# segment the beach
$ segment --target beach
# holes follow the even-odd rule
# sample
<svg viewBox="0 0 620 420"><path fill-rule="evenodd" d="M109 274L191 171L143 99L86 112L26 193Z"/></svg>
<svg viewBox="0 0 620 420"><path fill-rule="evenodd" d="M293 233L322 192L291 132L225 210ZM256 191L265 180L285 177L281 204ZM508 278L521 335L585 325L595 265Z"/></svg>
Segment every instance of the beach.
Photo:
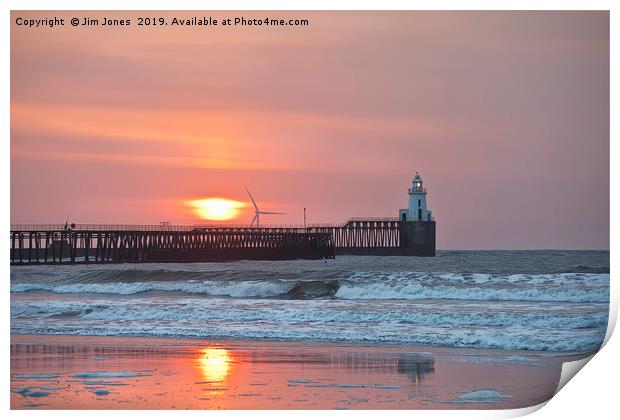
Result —
<svg viewBox="0 0 620 420"><path fill-rule="evenodd" d="M517 408L532 406L548 400L555 392L563 362L583 358L585 354L398 346L379 346L265 341L190 340L132 337L11 335L11 409L484 409Z"/></svg>
<svg viewBox="0 0 620 420"><path fill-rule="evenodd" d="M511 251L439 252L437 258L345 256L329 261L239 261L223 263L72 265L11 267L11 406L15 409L210 409L488 409L529 407L548 400L557 388L563 361L578 360L597 351L605 336L609 310L609 253L581 251Z"/></svg>

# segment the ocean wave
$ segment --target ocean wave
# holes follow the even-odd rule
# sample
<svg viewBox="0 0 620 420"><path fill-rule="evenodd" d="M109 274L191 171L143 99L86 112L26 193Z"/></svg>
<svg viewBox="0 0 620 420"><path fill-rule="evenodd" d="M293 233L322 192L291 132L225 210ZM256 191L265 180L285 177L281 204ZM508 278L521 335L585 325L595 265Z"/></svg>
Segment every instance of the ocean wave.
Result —
<svg viewBox="0 0 620 420"><path fill-rule="evenodd" d="M610 275L605 271L609 253L554 251L550 252L458 252L433 259L394 257L344 257L328 262L307 261L170 264L39 266L11 267L11 332L15 333L260 340L284 340L452 347L493 348L514 350L591 351L601 346L608 322Z"/></svg>
<svg viewBox="0 0 620 420"><path fill-rule="evenodd" d="M142 298L129 301L119 300L97 300L93 302L63 301L19 301L11 303L11 316L15 319L21 318L72 317L86 320L140 322L183 322L189 320L197 322L270 322L283 324L347 324L358 326L365 324L390 323L426 326L442 325L446 327L469 326L516 327L573 329L606 328L608 315L607 308L602 305L594 307L572 307L572 313L564 304L548 306L541 310L533 305L464 305L459 302L441 304L412 302L392 307L386 307L380 303L366 302L361 304L351 301L315 301L311 302L289 301L284 304L272 301L253 300L231 303L225 299L197 299L167 300ZM228 303L227 311L220 309Z"/></svg>
<svg viewBox="0 0 620 420"><path fill-rule="evenodd" d="M560 276L546 275L515 275L498 277L484 274L458 275L442 275L435 278L425 278L418 281L409 281L401 275L390 274L378 281L352 281L342 282L335 296L336 298L361 300L368 299L402 299L406 300L441 299L486 301L491 300L557 302L598 302L602 303L609 302L609 275L601 274L592 274L573 273ZM368 279L372 274L365 274L363 278Z"/></svg>
<svg viewBox="0 0 620 420"><path fill-rule="evenodd" d="M574 330L548 329L542 335L540 330L520 327L475 327L443 328L439 326L425 326L390 323L381 323L365 325L362 329L340 324L322 325L300 324L291 329L290 325L264 321L258 322L198 322L191 320L180 322L157 323L149 322L102 322L98 320L85 321L78 323L46 323L39 320L15 320L11 326L11 332L17 334L129 336L247 340L281 340L373 344L389 344L419 346L481 348L489 348L514 350L555 351L577 351L581 352L597 350L603 342L604 329L585 329L576 334Z"/></svg>
<svg viewBox="0 0 620 420"><path fill-rule="evenodd" d="M187 282L158 282L104 283L97 284L91 283L60 284L32 283L15 284L11 285L11 292L47 291L61 294L84 293L130 295L151 291L180 292L192 294L202 294L214 296L243 297L272 297L282 295L294 288L295 283L277 282L256 282L252 281L242 282L201 282L189 281Z"/></svg>
<svg viewBox="0 0 620 420"><path fill-rule="evenodd" d="M61 294L93 293L98 294L133 295L146 292L175 292L237 298L266 298L299 299L333 298L348 300L481 300L605 303L609 302L609 274L574 273L535 275L514 275L502 276L474 273L465 274L443 273L402 273L358 272L339 280L289 280L285 279L267 280L226 281L218 280L104 282L95 283L12 282L10 292L19 293L46 291Z"/></svg>
<svg viewBox="0 0 620 420"><path fill-rule="evenodd" d="M129 268L125 265L108 265L103 269L96 266L86 266L82 265L70 266L63 266L62 269L52 266L45 270L38 269L26 266L14 268L11 273L12 280L21 283L47 281L58 283L77 284L165 282L212 281L261 281L280 278L289 279L312 280L319 274L321 279L326 280L346 278L348 272L344 270L331 269L307 270L291 267L275 270L266 268L258 269L250 267L230 268L225 268L218 264L205 265L188 264L188 268L180 268L180 264L172 264L176 268L161 268L154 264L147 264L145 269L143 263L142 268Z"/></svg>

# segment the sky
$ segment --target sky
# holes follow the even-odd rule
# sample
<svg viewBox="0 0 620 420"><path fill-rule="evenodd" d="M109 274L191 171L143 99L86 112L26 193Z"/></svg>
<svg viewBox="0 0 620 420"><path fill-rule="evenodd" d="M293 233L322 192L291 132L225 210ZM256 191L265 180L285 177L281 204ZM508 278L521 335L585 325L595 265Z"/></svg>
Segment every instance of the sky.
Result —
<svg viewBox="0 0 620 420"><path fill-rule="evenodd" d="M244 187L248 186L261 210L288 213L260 217L264 224L302 224L305 206L309 223L341 223L352 217L398 217L398 209L407 206L407 189L418 170L428 190L427 202L437 222L437 249L609 249L609 14L600 12L156 12L165 19L211 16L220 20L242 16L309 19L309 26L182 27L137 25L139 16L151 16L151 12L31 12L11 11L11 223L91 223L156 224L164 220L177 224L224 223L207 220L191 203L211 197L238 201L238 215L225 223L250 223L254 212ZM73 17L131 19L131 26L29 28L14 24L18 17L38 19L57 16L67 22Z"/></svg>

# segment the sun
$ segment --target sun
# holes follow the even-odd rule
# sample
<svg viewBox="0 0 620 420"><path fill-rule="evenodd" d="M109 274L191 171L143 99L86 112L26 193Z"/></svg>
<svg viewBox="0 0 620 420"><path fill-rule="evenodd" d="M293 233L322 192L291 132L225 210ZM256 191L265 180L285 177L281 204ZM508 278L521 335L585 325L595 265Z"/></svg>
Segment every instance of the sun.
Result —
<svg viewBox="0 0 620 420"><path fill-rule="evenodd" d="M236 218L240 213L243 208L247 207L247 204L239 201L221 198L214 198L208 198L192 200L188 201L187 203L201 219L221 221L222 220L230 220Z"/></svg>

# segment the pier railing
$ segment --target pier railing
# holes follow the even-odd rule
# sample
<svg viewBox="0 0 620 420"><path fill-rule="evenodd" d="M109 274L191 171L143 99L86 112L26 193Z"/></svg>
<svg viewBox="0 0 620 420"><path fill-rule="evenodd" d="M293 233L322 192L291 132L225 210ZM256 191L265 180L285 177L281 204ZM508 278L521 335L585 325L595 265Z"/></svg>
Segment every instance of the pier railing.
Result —
<svg viewBox="0 0 620 420"><path fill-rule="evenodd" d="M252 227L247 224L202 224L182 225L160 224L75 224L71 227L67 226L69 230L107 231L190 231L203 228L210 229L286 229L304 230L317 227L323 228L328 227L343 227L353 222L395 222L399 220L398 218L360 217L353 217L342 223L308 224L307 226L296 224L261 225L260 228ZM65 224L11 224L11 231L56 231L65 230Z"/></svg>

